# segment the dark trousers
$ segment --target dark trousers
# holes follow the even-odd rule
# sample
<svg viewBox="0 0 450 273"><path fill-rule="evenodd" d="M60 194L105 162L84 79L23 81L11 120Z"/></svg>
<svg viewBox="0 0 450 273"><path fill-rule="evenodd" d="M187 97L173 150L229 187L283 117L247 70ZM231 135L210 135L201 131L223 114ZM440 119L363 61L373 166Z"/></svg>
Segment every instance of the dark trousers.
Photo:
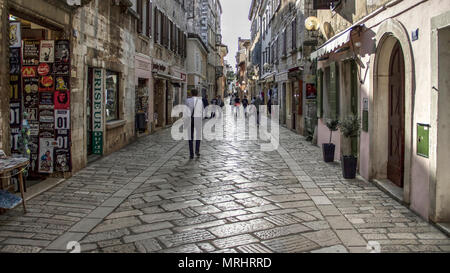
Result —
<svg viewBox="0 0 450 273"><path fill-rule="evenodd" d="M194 157L194 138L195 126L195 122L194 118L191 118L191 137L189 141L190 156L193 157ZM196 140L195 154L197 154L197 156L200 152L201 140ZM199 135L196 137L200 137Z"/></svg>

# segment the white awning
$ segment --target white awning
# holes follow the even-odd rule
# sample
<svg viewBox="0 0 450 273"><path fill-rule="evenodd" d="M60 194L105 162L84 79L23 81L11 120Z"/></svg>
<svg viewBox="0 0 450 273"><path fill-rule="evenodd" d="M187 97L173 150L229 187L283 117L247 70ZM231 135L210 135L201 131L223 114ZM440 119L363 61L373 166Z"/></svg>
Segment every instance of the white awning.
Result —
<svg viewBox="0 0 450 273"><path fill-rule="evenodd" d="M311 59L313 60L318 58L324 55L334 51L336 49L349 42L351 38L351 33L353 29L352 27L344 32L340 34L339 34L330 40L328 41L317 50L311 54Z"/></svg>

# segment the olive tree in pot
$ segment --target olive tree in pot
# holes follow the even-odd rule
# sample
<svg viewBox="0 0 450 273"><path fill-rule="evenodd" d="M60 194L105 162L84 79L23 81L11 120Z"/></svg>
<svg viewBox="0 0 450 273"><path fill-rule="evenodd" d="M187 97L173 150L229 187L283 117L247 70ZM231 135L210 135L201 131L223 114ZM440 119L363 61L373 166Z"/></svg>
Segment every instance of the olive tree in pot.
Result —
<svg viewBox="0 0 450 273"><path fill-rule="evenodd" d="M360 118L354 115L350 115L339 123L339 128L343 136L351 140L358 137L360 133L361 129L361 122ZM355 179L356 177L357 163L358 159L357 158L357 154L355 154L351 151L352 152L345 152L342 158L342 167L343 175L345 179Z"/></svg>
<svg viewBox="0 0 450 273"><path fill-rule="evenodd" d="M329 143L324 143L323 146L323 153L324 161L327 162L334 162L335 150L335 146L332 142L332 133L338 130L339 121L331 119L326 122L327 127L330 131L330 139Z"/></svg>

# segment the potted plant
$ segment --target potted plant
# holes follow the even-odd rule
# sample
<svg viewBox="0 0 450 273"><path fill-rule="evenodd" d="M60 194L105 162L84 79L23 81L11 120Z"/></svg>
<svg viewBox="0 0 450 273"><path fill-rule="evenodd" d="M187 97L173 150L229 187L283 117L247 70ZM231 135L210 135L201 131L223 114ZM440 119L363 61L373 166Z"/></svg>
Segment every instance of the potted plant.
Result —
<svg viewBox="0 0 450 273"><path fill-rule="evenodd" d="M326 122L327 127L330 131L330 139L329 143L324 143L323 146L323 153L324 161L327 162L334 162L335 150L335 146L332 142L332 133L338 130L339 121L337 120L331 119Z"/></svg>
<svg viewBox="0 0 450 273"><path fill-rule="evenodd" d="M353 139L358 137L360 133L361 129L361 122L360 118L354 115L350 115L339 123L339 128L343 136L348 139ZM354 154L352 151L348 152L344 151L344 155L342 157L342 167L343 175L345 179L356 179L357 159L357 154Z"/></svg>

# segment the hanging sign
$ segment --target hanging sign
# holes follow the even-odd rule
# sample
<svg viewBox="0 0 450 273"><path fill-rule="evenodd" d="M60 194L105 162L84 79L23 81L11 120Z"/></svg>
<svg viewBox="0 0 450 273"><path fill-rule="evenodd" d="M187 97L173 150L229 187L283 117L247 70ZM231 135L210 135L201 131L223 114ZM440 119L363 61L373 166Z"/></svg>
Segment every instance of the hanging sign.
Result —
<svg viewBox="0 0 450 273"><path fill-rule="evenodd" d="M55 41L53 40L42 40L40 43L40 62L43 63L54 63L55 61Z"/></svg>
<svg viewBox="0 0 450 273"><path fill-rule="evenodd" d="M93 72L93 115L93 153L99 155L103 155L103 73L101 69L94 69Z"/></svg>

